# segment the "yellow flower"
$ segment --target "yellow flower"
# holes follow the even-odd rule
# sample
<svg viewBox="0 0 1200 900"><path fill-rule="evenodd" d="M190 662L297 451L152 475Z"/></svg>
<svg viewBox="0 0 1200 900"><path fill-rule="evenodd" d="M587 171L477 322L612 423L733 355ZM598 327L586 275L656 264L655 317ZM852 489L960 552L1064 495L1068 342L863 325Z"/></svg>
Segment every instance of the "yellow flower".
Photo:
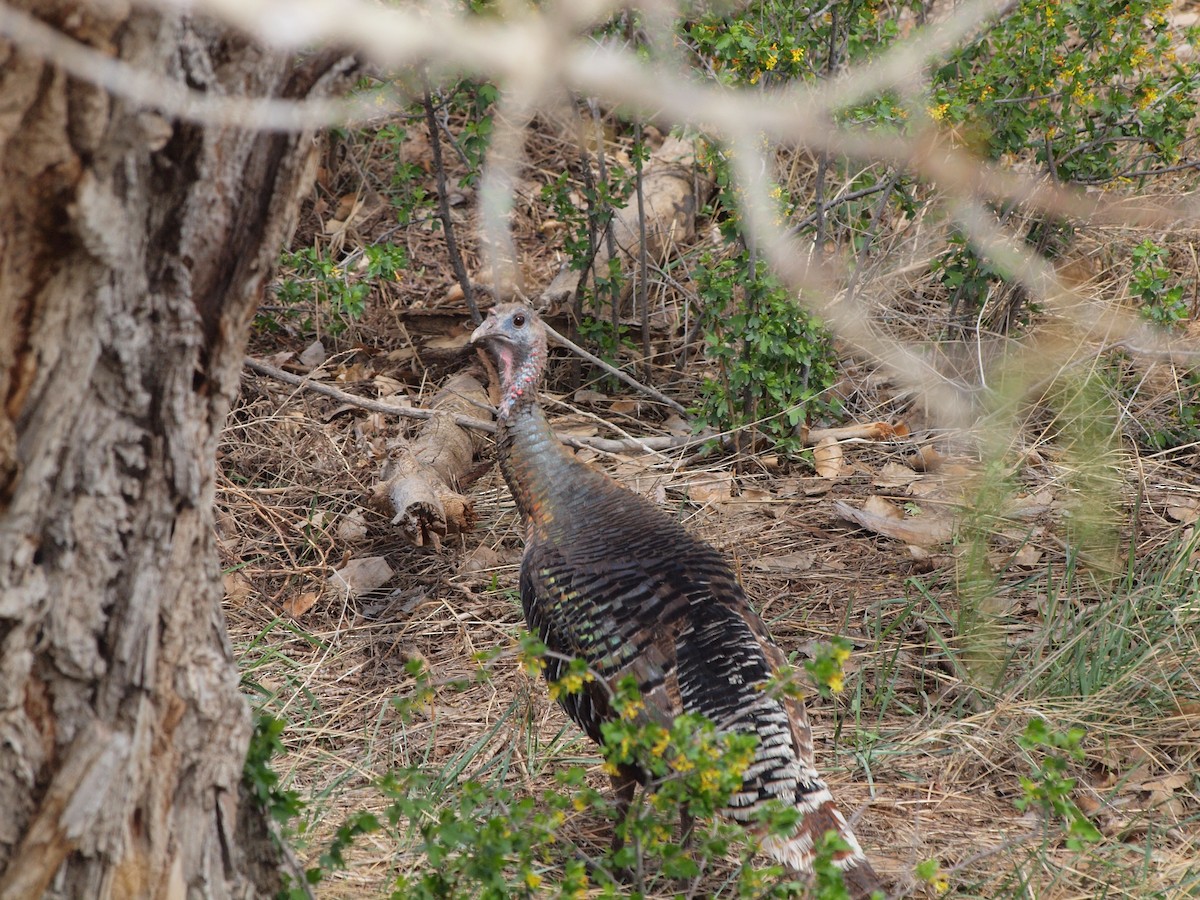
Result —
<svg viewBox="0 0 1200 900"><path fill-rule="evenodd" d="M949 888L949 879L946 873L939 870L930 880L930 885L938 896L942 895L948 892Z"/></svg>
<svg viewBox="0 0 1200 900"><path fill-rule="evenodd" d="M799 63L802 59L805 51L801 48L793 48L791 51L791 61L794 63Z"/></svg>
<svg viewBox="0 0 1200 900"><path fill-rule="evenodd" d="M753 753L749 751L740 753L733 758L730 763L730 767L733 772L739 776L743 774L753 760Z"/></svg>
<svg viewBox="0 0 1200 900"><path fill-rule="evenodd" d="M577 794L572 799L572 805L576 812L582 812L587 808L587 804L583 797ZM605 763L606 772L608 764Z"/></svg>
<svg viewBox="0 0 1200 900"><path fill-rule="evenodd" d="M1153 87L1149 87L1144 90L1143 96L1137 102L1137 106L1139 110L1143 110L1150 106L1158 98L1159 94L1158 90Z"/></svg>
<svg viewBox="0 0 1200 900"><path fill-rule="evenodd" d="M752 74L749 79L749 83L753 85L758 83L762 73L761 70L756 69Z"/></svg>
<svg viewBox="0 0 1200 900"><path fill-rule="evenodd" d="M832 657L835 663L840 666L846 662L850 657L852 652L850 648L841 646L835 646L832 650Z"/></svg>
<svg viewBox="0 0 1200 900"><path fill-rule="evenodd" d="M838 672L829 677L827 685L833 693L841 693L844 689L844 677L842 673Z"/></svg>
<svg viewBox="0 0 1200 900"><path fill-rule="evenodd" d="M776 66L778 62L778 58L776 54L772 54L768 56L766 61L765 66L767 70L773 70Z"/></svg>
<svg viewBox="0 0 1200 900"><path fill-rule="evenodd" d="M942 121L949 109L949 103L943 103L933 107L927 109L929 116L936 121Z"/></svg>
<svg viewBox="0 0 1200 900"><path fill-rule="evenodd" d="M542 882L542 877L531 871L527 871L524 878L525 882L530 889L537 889Z"/></svg>
<svg viewBox="0 0 1200 900"><path fill-rule="evenodd" d="M617 764L606 760L602 765L602 770L604 773L614 777L620 775L620 770Z"/></svg>
<svg viewBox="0 0 1200 900"><path fill-rule="evenodd" d="M621 718L628 721L635 719L644 708L644 703L640 700L635 700L629 702L621 711Z"/></svg>

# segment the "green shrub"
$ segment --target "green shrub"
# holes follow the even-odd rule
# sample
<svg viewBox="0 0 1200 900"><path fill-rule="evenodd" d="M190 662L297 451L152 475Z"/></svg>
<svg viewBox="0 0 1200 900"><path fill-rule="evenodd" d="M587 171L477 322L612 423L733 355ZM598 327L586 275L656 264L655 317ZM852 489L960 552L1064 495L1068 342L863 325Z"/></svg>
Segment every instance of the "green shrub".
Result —
<svg viewBox="0 0 1200 900"><path fill-rule="evenodd" d="M823 415L837 414L841 404L829 391L837 379L836 358L827 332L815 317L803 309L760 260L752 264L747 252L715 262L711 256L704 256L694 274L699 295L698 313L706 344L706 353L717 372L704 380L696 413L698 423L725 431L736 431L752 427L787 451L799 450L795 427Z"/></svg>
<svg viewBox="0 0 1200 900"><path fill-rule="evenodd" d="M1023 0L1009 14L953 54L934 71L928 113L934 120L955 128L989 159L1030 154L1060 181L1091 183L1152 174L1155 169L1176 163L1196 112L1197 66L1177 60L1165 16L1172 6L1168 0Z"/></svg>
<svg viewBox="0 0 1200 900"><path fill-rule="evenodd" d="M449 784L446 772L416 766L388 775L379 785L390 801L386 817L407 839L420 860L413 874L400 877L392 896L424 898L533 896L612 897L674 889L682 879L716 897L769 898L794 896L806 887L786 877L780 865L756 866L759 839L744 828L716 817L742 783L742 773L753 758L757 739L754 735L721 733L700 715L682 715L668 726L649 720L633 679L625 679L609 697L617 715L603 725L603 771L614 775L631 764L650 774L650 790L640 794L624 818L610 791L591 788L584 766L572 765L555 772L555 787L530 796L498 780L472 778ZM831 861L840 844L833 835L819 848L816 875L806 895L824 900L841 900L847 896L840 871ZM622 848L597 854L576 844L579 826L599 818L623 840ZM579 692L595 678L578 658L563 666L561 676L549 685L552 698ZM776 804L764 810L757 825L761 835L791 833L798 823L798 811ZM429 703L437 692L425 672L417 666L413 692L398 705L406 716ZM823 655L817 665L826 683L837 687L847 650L841 643ZM544 646L528 635L521 643L520 659L531 675L538 676L547 664ZM699 818L688 842L677 829L683 810ZM796 690L790 677L769 689Z"/></svg>
<svg viewBox="0 0 1200 900"><path fill-rule="evenodd" d="M1067 844L1071 849L1080 850L1086 844L1100 840L1101 834L1071 798L1077 779L1067 776L1070 760L1081 761L1085 758L1080 745L1086 733L1084 729L1076 727L1063 731L1053 728L1042 718L1031 719L1017 742L1030 757L1033 765L1032 776L1021 778L1022 794L1015 802L1020 810L1036 807L1049 817L1056 817L1067 822Z"/></svg>
<svg viewBox="0 0 1200 900"><path fill-rule="evenodd" d="M279 330L288 323L296 324L305 333L321 332L336 335L342 333L350 322L360 319L364 313L372 284L379 279L396 280L408 264L407 253L404 247L392 244L380 244L363 247L361 259L354 264L336 263L318 248L307 248L283 254L280 261L281 271L275 285L275 299L279 305L259 313L255 325L266 330Z"/></svg>
<svg viewBox="0 0 1200 900"><path fill-rule="evenodd" d="M1189 308L1184 296L1184 285L1177 282L1173 284L1172 272L1167 265L1168 251L1148 239L1134 247L1131 254L1133 267L1130 283L1130 294L1138 302L1141 315L1155 324L1170 327L1186 322L1189 317Z"/></svg>

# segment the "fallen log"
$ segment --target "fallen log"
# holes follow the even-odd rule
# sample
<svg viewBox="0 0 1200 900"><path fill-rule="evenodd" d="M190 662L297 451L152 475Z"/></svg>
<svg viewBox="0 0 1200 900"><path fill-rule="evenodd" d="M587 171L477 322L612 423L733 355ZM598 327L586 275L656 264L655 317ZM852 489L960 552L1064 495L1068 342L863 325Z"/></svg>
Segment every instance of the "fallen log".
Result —
<svg viewBox="0 0 1200 900"><path fill-rule="evenodd" d="M435 397L430 407L432 414L412 441L398 441L393 447L379 483L375 489L374 503L395 512L392 520L406 541L416 546L439 549L443 538L472 530L477 520L473 501L459 492L458 486L471 471L474 458L486 444L479 430L460 427L458 423L463 417L490 424L491 414L488 392L471 371L451 377Z"/></svg>

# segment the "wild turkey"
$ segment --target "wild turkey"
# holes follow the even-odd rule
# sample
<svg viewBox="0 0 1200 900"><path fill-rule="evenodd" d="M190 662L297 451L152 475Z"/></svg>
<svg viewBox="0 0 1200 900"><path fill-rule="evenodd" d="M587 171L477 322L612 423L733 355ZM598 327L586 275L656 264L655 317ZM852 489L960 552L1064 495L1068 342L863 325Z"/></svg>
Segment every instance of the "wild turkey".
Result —
<svg viewBox="0 0 1200 900"><path fill-rule="evenodd" d="M536 399L547 353L546 330L535 312L520 303L496 306L471 336L495 364L501 387L498 442L501 468L526 525L526 545L519 575L522 604L530 629L555 653L582 659L612 686L630 673L637 678L648 713L666 723L685 712L699 713L733 731L757 733L756 755L726 813L735 820L749 823L758 807L775 797L792 803L804 816L795 834L785 839L766 838L763 847L771 856L800 873L811 873L815 844L831 829L851 848L836 858L856 896L868 896L880 883L815 767L812 737L803 702L760 689L786 661L751 606L728 563L713 547L689 534L661 510L575 458L555 437ZM562 700L568 714L594 741L601 742L600 724L611 714L607 690L594 684ZM623 800L633 795L630 771L613 782ZM552 680L562 676L564 664L551 658L545 675Z"/></svg>

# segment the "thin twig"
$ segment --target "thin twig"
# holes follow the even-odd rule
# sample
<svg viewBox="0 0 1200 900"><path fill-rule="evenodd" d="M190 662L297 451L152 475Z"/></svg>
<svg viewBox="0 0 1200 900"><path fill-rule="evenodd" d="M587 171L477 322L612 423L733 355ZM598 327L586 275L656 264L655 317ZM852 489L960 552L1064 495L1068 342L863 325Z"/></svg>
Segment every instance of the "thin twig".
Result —
<svg viewBox="0 0 1200 900"><path fill-rule="evenodd" d="M840 195L828 201L825 205L825 212L831 211L834 206L843 204L873 194L890 187L894 183L890 180L884 180L871 186ZM797 236L802 229L817 224L819 217L818 213L813 213L788 228L787 236Z"/></svg>
<svg viewBox="0 0 1200 900"><path fill-rule="evenodd" d="M423 75L424 89L423 100L430 141L432 159L437 181L439 212L443 227L449 258L457 280L463 292L465 301L473 322L478 325L482 320L475 298L472 285L458 247L451 215L445 167L442 153L440 131L428 78Z"/></svg>
<svg viewBox="0 0 1200 900"><path fill-rule="evenodd" d="M824 190L827 170L829 166L830 152L828 148L822 148L819 158L814 189L814 195L816 226L813 247L819 257L825 242L826 214L827 210ZM837 38L839 30L839 10L835 5L830 12L831 17L826 70L827 77L832 80L835 74L838 62Z"/></svg>
<svg viewBox="0 0 1200 900"><path fill-rule="evenodd" d="M300 131L336 125L358 125L380 121L396 114L404 106L405 96L394 87L337 100L227 96L198 90L163 73L139 68L72 38L22 10L0 2L0 34L24 51L47 61L85 82L92 83L136 106L163 111L166 116L223 128L232 124L261 131ZM346 69L358 65L348 51L343 59Z"/></svg>
<svg viewBox="0 0 1200 900"><path fill-rule="evenodd" d="M846 294L852 299L856 296L861 276L880 226L882 217L893 189L901 177L901 173L896 170L883 188L883 195L876 207L866 233L866 237L858 251L855 265Z"/></svg>
<svg viewBox="0 0 1200 900"><path fill-rule="evenodd" d="M448 416L458 427L471 428L491 434L497 432L494 422L462 415L389 404L360 397L306 377L293 374L247 356L245 362L246 367L259 374L308 391L369 411L410 419L427 420L437 415ZM558 439L569 446L614 454L636 451L661 452L667 450L680 449L711 440L712 434L688 435L667 435L621 440L559 434ZM575 349L595 364L608 366L576 347ZM615 377L628 377L617 370L612 370ZM666 398L661 399L669 404L674 402ZM566 338L558 338L568 345ZM488 406L488 413L495 412Z"/></svg>
<svg viewBox="0 0 1200 900"><path fill-rule="evenodd" d="M246 367L259 374L369 411L412 419L427 420L443 413L421 408L394 405L357 396L304 376L296 375L247 356L245 360ZM461 427L473 428L493 434L497 428L493 422L453 413L451 419Z"/></svg>
<svg viewBox="0 0 1200 900"><path fill-rule="evenodd" d="M638 275L636 298L641 317L641 329L644 377L649 380L651 372L651 356L648 291L648 256L644 188L643 141L641 120L634 122L635 138L633 150L635 161L635 186L638 212L639 240Z"/></svg>
<svg viewBox="0 0 1200 900"><path fill-rule="evenodd" d="M579 338L579 328L583 315L583 297L589 276L595 286L594 263L599 249L598 238L598 218L596 214L596 186L592 175L590 158L585 146L581 144L580 151L580 166L585 189L584 194L586 201L586 218L588 233L588 251L572 296L571 335L572 339ZM570 373L572 388L578 388L581 380L581 367L577 356L572 365Z"/></svg>
<svg viewBox="0 0 1200 900"><path fill-rule="evenodd" d="M685 407L653 388L638 381L626 373L587 351L559 333L547 324L543 323L551 339L634 389L671 408L685 418L689 415Z"/></svg>
<svg viewBox="0 0 1200 900"><path fill-rule="evenodd" d="M604 202L601 206L605 232L605 245L608 256L608 271L602 275L609 296L611 305L611 318L614 345L619 346L620 342L619 320L620 292L616 279L612 277L613 267L612 263L618 258L614 225L615 211L611 203ZM609 184L606 158L604 146L605 137L598 103L591 98L588 102L591 110L595 129L596 155L598 170L598 186L607 191Z"/></svg>

